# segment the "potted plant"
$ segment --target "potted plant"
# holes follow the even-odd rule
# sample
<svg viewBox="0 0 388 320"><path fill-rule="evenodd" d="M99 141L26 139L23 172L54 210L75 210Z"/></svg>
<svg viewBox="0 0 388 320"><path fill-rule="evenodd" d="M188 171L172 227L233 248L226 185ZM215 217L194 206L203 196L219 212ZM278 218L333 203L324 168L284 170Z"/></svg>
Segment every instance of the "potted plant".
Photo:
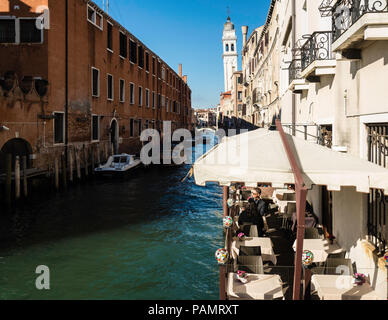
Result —
<svg viewBox="0 0 388 320"><path fill-rule="evenodd" d="M245 284L245 282L246 284L248 280L247 279L247 273L245 271L239 270L237 272L236 278L240 281Z"/></svg>
<svg viewBox="0 0 388 320"><path fill-rule="evenodd" d="M242 232L241 232L237 234L237 236L240 241L244 241L245 239L245 234Z"/></svg>
<svg viewBox="0 0 388 320"><path fill-rule="evenodd" d="M353 276L354 279L353 282L355 285L363 285L366 281L366 276L364 274L360 273L355 273Z"/></svg>

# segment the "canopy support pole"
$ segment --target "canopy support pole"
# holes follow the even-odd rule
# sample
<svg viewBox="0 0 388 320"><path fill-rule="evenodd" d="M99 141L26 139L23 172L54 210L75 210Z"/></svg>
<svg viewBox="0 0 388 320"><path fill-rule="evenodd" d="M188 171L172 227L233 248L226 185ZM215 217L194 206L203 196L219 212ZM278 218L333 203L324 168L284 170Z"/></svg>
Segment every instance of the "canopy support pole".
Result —
<svg viewBox="0 0 388 320"><path fill-rule="evenodd" d="M297 214L297 233L296 250L294 266L295 266L294 274L293 295L293 300L300 300L301 277L302 273L302 259L303 245L305 225L305 209L306 205L307 189L305 185L302 177L301 170L299 166L295 156L292 151L279 119L276 119L276 126L279 133L292 170L294 175L295 183L296 198Z"/></svg>
<svg viewBox="0 0 388 320"><path fill-rule="evenodd" d="M219 268L219 296L221 301L227 300L226 299L226 279L227 273L226 266L224 265L220 265ZM225 186L223 188L223 217L225 217L229 215L229 209L227 203L227 202L229 195L229 187ZM229 240L228 233L226 235L226 242L227 244ZM230 250L228 249L228 254Z"/></svg>

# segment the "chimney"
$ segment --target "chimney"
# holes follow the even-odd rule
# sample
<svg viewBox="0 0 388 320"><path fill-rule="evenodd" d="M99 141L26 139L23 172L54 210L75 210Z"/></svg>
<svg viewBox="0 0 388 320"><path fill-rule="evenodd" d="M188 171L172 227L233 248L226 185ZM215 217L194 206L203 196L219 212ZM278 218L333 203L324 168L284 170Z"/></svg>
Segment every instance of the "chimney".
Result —
<svg viewBox="0 0 388 320"><path fill-rule="evenodd" d="M182 64L179 64L179 75L182 79Z"/></svg>
<svg viewBox="0 0 388 320"><path fill-rule="evenodd" d="M243 42L243 47L245 46L247 39L248 30L248 26L242 26Z"/></svg>

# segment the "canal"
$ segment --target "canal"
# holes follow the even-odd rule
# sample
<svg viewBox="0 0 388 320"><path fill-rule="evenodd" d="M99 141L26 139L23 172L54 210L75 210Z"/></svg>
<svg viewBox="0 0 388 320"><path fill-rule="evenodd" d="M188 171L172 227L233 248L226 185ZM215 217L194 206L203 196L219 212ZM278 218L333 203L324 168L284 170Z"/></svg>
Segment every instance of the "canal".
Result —
<svg viewBox="0 0 388 320"><path fill-rule="evenodd" d="M70 188L67 192L49 196L43 194L9 214L0 214L0 299L189 299L218 299L218 270L214 256L216 249L223 246L222 215L222 189L214 184L205 188L196 186L192 179L180 182L191 166L171 168L156 166L140 170L126 180L99 180ZM50 290L36 290L35 281L38 276L35 271L40 264L50 268ZM193 156L198 157L200 152Z"/></svg>

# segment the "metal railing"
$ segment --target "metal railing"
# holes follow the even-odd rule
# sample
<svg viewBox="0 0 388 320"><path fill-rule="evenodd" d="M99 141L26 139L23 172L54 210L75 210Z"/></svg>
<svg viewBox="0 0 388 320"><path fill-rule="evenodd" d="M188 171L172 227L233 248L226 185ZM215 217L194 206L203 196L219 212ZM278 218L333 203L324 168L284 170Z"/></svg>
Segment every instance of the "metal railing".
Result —
<svg viewBox="0 0 388 320"><path fill-rule="evenodd" d="M362 16L367 13L381 13L388 12L388 0L339 0L332 8L332 22L334 34L334 41L336 40L345 32Z"/></svg>
<svg viewBox="0 0 388 320"><path fill-rule="evenodd" d="M289 70L289 84L291 84L291 82L297 79L301 79L301 74L302 68L301 59L295 59L290 63Z"/></svg>
<svg viewBox="0 0 388 320"><path fill-rule="evenodd" d="M332 45L333 39L333 31L325 31L323 32L315 32L309 37L307 39L301 49L301 62L302 70L304 70L313 62L317 60L329 60L333 59Z"/></svg>

